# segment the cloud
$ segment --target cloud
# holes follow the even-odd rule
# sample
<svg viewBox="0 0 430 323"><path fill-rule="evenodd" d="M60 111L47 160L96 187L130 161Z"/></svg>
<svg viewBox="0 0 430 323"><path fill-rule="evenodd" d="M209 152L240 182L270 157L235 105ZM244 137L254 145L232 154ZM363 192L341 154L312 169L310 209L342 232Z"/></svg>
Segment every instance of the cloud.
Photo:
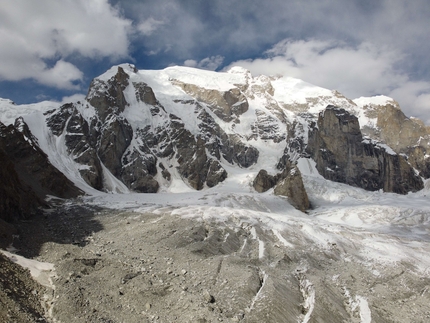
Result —
<svg viewBox="0 0 430 323"><path fill-rule="evenodd" d="M198 62L195 60L190 59L184 61L184 65L189 67L193 67L208 70L217 70L222 64L224 60L223 56L218 55L216 56L206 57Z"/></svg>
<svg viewBox="0 0 430 323"><path fill-rule="evenodd" d="M140 33L146 36L148 36L152 34L158 27L164 24L163 21L159 21L151 17L143 21L138 24L137 29Z"/></svg>
<svg viewBox="0 0 430 323"><path fill-rule="evenodd" d="M424 81L413 81L409 80L403 84L398 84L400 85L388 94L397 100L400 104L403 111L409 116L413 116L419 118L424 121L428 125L430 125L430 82Z"/></svg>
<svg viewBox="0 0 430 323"><path fill-rule="evenodd" d="M124 57L128 55L128 36L131 26L131 22L121 16L118 10L110 6L107 0L68 0L60 1L40 0L36 2L31 0L4 0L0 9L0 42L2 46L0 53L0 79L15 81L31 78L43 84L64 89L72 89L77 88L75 82L82 80L83 73L69 61L76 55L87 58L94 59L105 57Z"/></svg>
<svg viewBox="0 0 430 323"><path fill-rule="evenodd" d="M405 0L381 0L377 1L365 0L309 0L305 2L293 0L269 0L262 3L258 0L238 1L224 0L202 1L176 0L165 0L155 3L149 0L135 0L121 1L113 1L121 6L128 15L138 21L163 21L163 25L153 30L143 44L147 51L156 50L162 52L167 46L171 46L171 52L179 59L197 55L201 57L213 55L214 46L223 56L238 55L245 57L250 54L254 55L284 38L305 39L312 37L320 39L338 39L356 44L366 41L376 43L392 44L416 52L424 47L430 50L430 45L425 42L417 42L418 38L425 39L430 11L428 0L416 0L412 3Z"/></svg>
<svg viewBox="0 0 430 323"><path fill-rule="evenodd" d="M62 97L61 102L63 104L72 102L76 102L81 101L79 102L84 102L86 95L82 94L72 94L74 95Z"/></svg>
<svg viewBox="0 0 430 323"><path fill-rule="evenodd" d="M82 72L72 64L69 63L62 60L58 60L53 68L45 69L38 74L35 78L41 83L49 86L56 87L62 89L79 89L78 85L74 84L74 82L82 80L83 76L83 72Z"/></svg>
<svg viewBox="0 0 430 323"><path fill-rule="evenodd" d="M415 116L430 120L430 116L427 112L429 106L430 82L419 82L411 80L407 73L399 67L404 57L402 53L388 47L364 42L355 47L345 43L336 41L308 40L297 40L285 39L275 45L264 53L263 57L254 59L240 60L232 63L224 69L228 69L235 65L241 66L251 71L255 75L263 74L268 75L284 75L299 78L322 87L338 91L350 98L382 94L390 96L399 102L406 114Z"/></svg>

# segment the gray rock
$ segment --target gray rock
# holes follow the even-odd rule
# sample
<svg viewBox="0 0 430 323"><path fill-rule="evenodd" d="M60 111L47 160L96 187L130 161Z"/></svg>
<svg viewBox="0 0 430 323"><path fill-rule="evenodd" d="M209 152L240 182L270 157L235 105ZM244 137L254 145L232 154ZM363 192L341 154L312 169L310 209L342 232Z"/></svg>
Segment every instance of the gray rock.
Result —
<svg viewBox="0 0 430 323"><path fill-rule="evenodd" d="M204 290L202 294L204 299L207 303L213 303L215 302L215 298L210 294L208 290Z"/></svg>
<svg viewBox="0 0 430 323"><path fill-rule="evenodd" d="M237 88L233 88L227 91L220 91L212 89L206 89L193 84L188 84L175 80L173 83L183 89L187 93L194 97L198 101L206 103L213 113L223 120L227 122L234 120L238 116L244 113L248 110L249 105L247 100L243 93Z"/></svg>
<svg viewBox="0 0 430 323"><path fill-rule="evenodd" d="M276 195L286 196L291 204L297 209L304 212L310 208L310 204L307 193L305 189L300 171L296 165L289 165L282 173L279 180L274 189L275 196Z"/></svg>
<svg viewBox="0 0 430 323"><path fill-rule="evenodd" d="M310 208L310 205L307 193L305 189L300 171L295 164L287 160L284 171L275 175L269 175L265 169L260 170L253 182L253 186L256 191L261 193L266 191L273 187L274 187L274 194L287 197L291 205L292 205L297 209L304 212Z"/></svg>
<svg viewBox="0 0 430 323"><path fill-rule="evenodd" d="M260 193L264 192L275 186L278 180L278 176L269 175L266 170L262 169L263 170L260 170L253 182L253 186L256 191Z"/></svg>
<svg viewBox="0 0 430 323"><path fill-rule="evenodd" d="M111 79L106 82L96 78L91 83L86 99L96 110L102 122L104 122L109 115L114 114L118 115L119 113L123 112L128 103L127 103L123 92L129 83L129 75L124 71L122 67L118 67L118 72Z"/></svg>
<svg viewBox="0 0 430 323"><path fill-rule="evenodd" d="M306 150L316 162L319 173L326 178L335 181L340 182L370 190L376 190L383 189L384 191L405 194L410 191L416 191L423 188L422 180L415 174L413 169L403 155L396 154L370 140L364 141L357 118L343 109L329 106L319 116L317 124L313 125L309 133L309 142Z"/></svg>
<svg viewBox="0 0 430 323"><path fill-rule="evenodd" d="M97 152L100 159L103 163L111 172L114 176L119 177L122 168L122 164L121 160L123 155L130 143L133 135L133 131L129 123L125 118L113 114L107 117L106 124L102 127L100 137L100 145L98 148Z"/></svg>

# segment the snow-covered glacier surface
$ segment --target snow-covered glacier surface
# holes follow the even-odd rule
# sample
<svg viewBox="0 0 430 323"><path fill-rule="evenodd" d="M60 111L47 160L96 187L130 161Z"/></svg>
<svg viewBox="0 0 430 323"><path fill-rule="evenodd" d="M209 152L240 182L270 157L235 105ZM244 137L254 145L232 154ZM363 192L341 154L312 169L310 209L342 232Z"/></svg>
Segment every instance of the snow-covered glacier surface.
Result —
<svg viewBox="0 0 430 323"><path fill-rule="evenodd" d="M138 227L146 225L148 213L154 216L151 225L165 226L166 222L202 224L207 232L202 244L227 246L233 234L241 234L234 252L221 251L205 256L203 260L210 268L212 259L218 259L222 263L218 279L223 282L224 286L205 286L216 296L235 295L231 274L223 266L228 266L227 258L246 262L258 271L261 283L260 287L243 312L250 321L266 318L271 322L406 322L414 318L419 322L426 322L429 316L430 260L430 204L428 187L420 192L402 196L380 192L372 192L325 180L317 173L313 160L302 158L298 162L313 209L306 214L296 210L284 198L273 195L273 190L260 194L253 191L251 182L255 174L249 170L231 171L228 179L216 187L201 191L192 191L185 186L173 193L147 194L99 194L83 198L81 203L95 207L102 206L123 216L127 211L128 235L138 234ZM215 231L222 231L216 242L212 239ZM111 224L121 220L111 218ZM175 230L181 231L180 224Z"/></svg>
<svg viewBox="0 0 430 323"><path fill-rule="evenodd" d="M88 186L79 173L86 165L77 163L64 144L66 133L54 137L46 122L49 111L60 109L60 103L52 102L18 106L7 100L0 100L0 121L9 125L22 116L51 162L88 195L75 200L65 201L59 212L53 211L45 220L50 234L69 232L42 245L38 260L54 264L59 278L54 283L56 301L51 312L53 319L65 322L207 322L213 321L240 322L426 322L430 321L430 182L420 192L403 195L369 191L326 180L319 174L312 159L296 157L312 207L306 214L297 210L271 189L264 193L257 193L251 184L261 168L274 175L279 170L275 167L284 153L287 128L296 121L306 144L308 118L313 119L330 103L357 115L361 126L376 127L376 119L361 108L370 105L383 105L392 100L386 97L362 98L352 101L333 91L323 89L293 78L253 77L240 67L220 74L181 67L173 67L160 71L131 71L124 65L131 84L123 90L128 104L121 114L135 131L146 126L152 131L168 124L168 115L175 115L192 137L199 134L202 120L197 118L196 107L187 103L200 95L207 101L199 106L228 135L239 135L242 142L257 149L260 155L256 163L246 168L220 158L219 162L229 175L225 180L210 188L205 186L199 191L192 189L176 170L177 160L160 157L159 161L171 166L171 180L162 180L158 193L137 194L129 189L101 163L106 193ZM208 108L212 96L237 88L247 95L248 110L237 117L235 122L224 119ZM146 103L138 102L133 83L143 82L150 86L163 110L153 119ZM98 114L88 102L75 102L74 106L87 123ZM117 74L116 66L97 79L106 82ZM97 229L85 225L89 216L100 225ZM140 138L133 137L130 149L138 147ZM80 241L77 232L86 232ZM54 229L49 221L57 221Z"/></svg>

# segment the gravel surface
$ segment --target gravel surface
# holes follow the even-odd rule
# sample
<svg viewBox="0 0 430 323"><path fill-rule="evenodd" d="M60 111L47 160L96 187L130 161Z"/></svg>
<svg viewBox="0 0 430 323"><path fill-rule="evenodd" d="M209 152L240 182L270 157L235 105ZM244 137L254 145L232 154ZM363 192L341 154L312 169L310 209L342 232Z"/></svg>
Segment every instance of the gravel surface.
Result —
<svg viewBox="0 0 430 323"><path fill-rule="evenodd" d="M130 210L116 211L92 206L67 204L19 225L20 237L13 243L23 256L55 264L54 290L35 288L27 275L23 285L14 282L15 295L25 292L25 297L17 300L2 288L2 322L36 322L45 308L47 321L68 323L79 322L97 323L172 322L357 322L430 322L430 279L416 274L407 263L390 266L371 266L354 258L344 258L341 246L335 245L322 249L304 241L301 248L290 248L279 243L279 239L261 223L249 223L228 218L222 223L174 216L168 211L162 214L141 213ZM17 277L5 271L4 259L0 257L3 276ZM11 311L13 299L24 306ZM27 303L38 310L34 313L23 309ZM34 296L45 305L38 308ZM7 321L4 315L16 315ZM42 295L52 295L44 300ZM34 319L26 316L30 312Z"/></svg>

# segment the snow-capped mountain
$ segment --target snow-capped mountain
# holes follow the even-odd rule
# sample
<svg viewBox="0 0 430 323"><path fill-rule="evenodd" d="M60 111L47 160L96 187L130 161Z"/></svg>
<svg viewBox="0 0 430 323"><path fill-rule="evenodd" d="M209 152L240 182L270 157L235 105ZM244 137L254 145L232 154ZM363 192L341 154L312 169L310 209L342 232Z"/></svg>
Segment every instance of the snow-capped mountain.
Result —
<svg viewBox="0 0 430 323"><path fill-rule="evenodd" d="M12 260L37 270L33 276L51 288L42 300L52 321L95 322L160 322L224 321L233 322L427 322L429 317L430 284L429 229L430 202L427 195L430 188L429 129L419 120L405 117L396 102L384 96L351 100L338 93L287 77L254 77L242 67L219 73L181 67L171 67L158 71L137 71L133 65L123 64L94 79L84 101L61 104L52 101L22 106L0 98L0 248L15 247L32 260L6 253ZM29 221L15 221L21 237L13 239L17 231L8 223L31 212L53 196L65 198ZM35 296L33 284L25 294ZM9 280L0 280L0 285L9 286Z"/></svg>
<svg viewBox="0 0 430 323"><path fill-rule="evenodd" d="M183 67L172 67L155 71L137 70L133 65L123 64L112 68L93 80L85 100L62 105L50 102L18 106L7 100L0 100L1 122L9 126L20 116L35 138L35 143L47 154L49 161L81 189L88 192L92 189L117 192L172 192L193 189L199 190L217 185L234 173L246 170L249 174L249 181L262 192L277 185L276 193L289 196L288 188L281 189L288 174L300 173L295 164L300 157L313 159L320 174L328 179L372 190L404 193L423 189L423 179L430 177L430 163L428 156L430 130L420 120L405 117L396 102L384 96L351 100L337 92L324 89L291 77L252 76L248 70L236 67L226 72L215 72Z"/></svg>

